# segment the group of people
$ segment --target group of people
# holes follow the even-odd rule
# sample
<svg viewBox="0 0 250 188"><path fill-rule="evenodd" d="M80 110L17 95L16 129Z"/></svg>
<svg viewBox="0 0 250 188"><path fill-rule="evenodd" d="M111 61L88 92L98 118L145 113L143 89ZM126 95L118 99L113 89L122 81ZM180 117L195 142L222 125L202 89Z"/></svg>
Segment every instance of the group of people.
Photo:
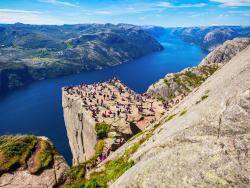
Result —
<svg viewBox="0 0 250 188"><path fill-rule="evenodd" d="M82 105L86 110L91 112L91 116L95 119L96 122L101 122L103 121L108 122L105 120L109 119L112 121L123 118L127 122L135 119L134 115L135 116L146 114L154 115L155 111L155 101L150 95L146 93L141 95L136 93L123 84L118 79L114 78L114 79L108 81L104 83L99 83L91 85L82 84L78 86L74 87L65 87L64 89L68 95L77 97L82 100Z"/></svg>

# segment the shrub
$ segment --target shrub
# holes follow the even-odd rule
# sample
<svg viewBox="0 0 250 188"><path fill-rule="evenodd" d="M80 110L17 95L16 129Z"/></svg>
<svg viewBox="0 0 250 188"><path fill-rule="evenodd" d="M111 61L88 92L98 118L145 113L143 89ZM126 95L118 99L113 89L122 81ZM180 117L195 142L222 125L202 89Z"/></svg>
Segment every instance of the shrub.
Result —
<svg viewBox="0 0 250 188"><path fill-rule="evenodd" d="M95 128L98 138L101 139L107 138L107 136L110 130L111 126L111 125L104 123L96 123Z"/></svg>
<svg viewBox="0 0 250 188"><path fill-rule="evenodd" d="M71 167L67 174L67 176L70 180L74 181L81 180L83 179L85 175L85 171L86 163L81 163L76 166Z"/></svg>
<svg viewBox="0 0 250 188"><path fill-rule="evenodd" d="M95 146L96 155L98 156L101 155L102 152L104 147L104 140L101 140L97 141L97 142Z"/></svg>

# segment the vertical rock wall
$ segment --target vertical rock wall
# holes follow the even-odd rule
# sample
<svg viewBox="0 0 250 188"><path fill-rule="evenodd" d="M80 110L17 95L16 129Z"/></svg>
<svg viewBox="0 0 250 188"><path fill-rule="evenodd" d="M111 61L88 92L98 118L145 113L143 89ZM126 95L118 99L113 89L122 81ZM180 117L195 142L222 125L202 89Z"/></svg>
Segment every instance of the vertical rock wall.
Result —
<svg viewBox="0 0 250 188"><path fill-rule="evenodd" d="M83 162L89 159L93 156L95 155L95 147L97 140L97 136L95 130L95 123L90 114L85 110L81 107L81 103L77 100L76 100L66 97L66 96L63 90L62 93L62 102L64 115L64 119L68 137L70 146L73 156L73 165Z"/></svg>

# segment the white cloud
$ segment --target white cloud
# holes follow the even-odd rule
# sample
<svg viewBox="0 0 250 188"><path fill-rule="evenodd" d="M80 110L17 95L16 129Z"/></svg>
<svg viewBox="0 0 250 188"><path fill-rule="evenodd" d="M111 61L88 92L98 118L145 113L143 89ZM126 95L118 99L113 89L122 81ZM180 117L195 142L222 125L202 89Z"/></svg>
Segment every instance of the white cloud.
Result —
<svg viewBox="0 0 250 188"><path fill-rule="evenodd" d="M172 4L167 2L160 2L156 5L159 7L166 8L188 8L199 7L203 7L207 5L208 4L203 3L193 4L189 4L175 5Z"/></svg>
<svg viewBox="0 0 250 188"><path fill-rule="evenodd" d="M172 8L173 6L173 5L167 2L160 2L156 5L159 7L168 8Z"/></svg>
<svg viewBox="0 0 250 188"><path fill-rule="evenodd" d="M215 2L220 3L224 6L250 6L250 0L210 0L211 2Z"/></svg>
<svg viewBox="0 0 250 188"><path fill-rule="evenodd" d="M59 5L67 6L72 7L81 7L79 5L71 3L65 1L53 0L37 0L40 2L52 4Z"/></svg>
<svg viewBox="0 0 250 188"><path fill-rule="evenodd" d="M0 9L0 23L9 23L7 24L19 22L29 24L45 24L49 25L54 24L63 24L63 21L54 18L46 17L41 14L41 12L35 11L24 10L8 9Z"/></svg>
<svg viewBox="0 0 250 188"><path fill-rule="evenodd" d="M39 11L35 11L25 10L9 9L0 9L1 14L2 12L9 13L26 13L37 14L41 13Z"/></svg>
<svg viewBox="0 0 250 188"><path fill-rule="evenodd" d="M113 13L111 11L99 10L100 11L95 11L96 14L107 15L109 15Z"/></svg>

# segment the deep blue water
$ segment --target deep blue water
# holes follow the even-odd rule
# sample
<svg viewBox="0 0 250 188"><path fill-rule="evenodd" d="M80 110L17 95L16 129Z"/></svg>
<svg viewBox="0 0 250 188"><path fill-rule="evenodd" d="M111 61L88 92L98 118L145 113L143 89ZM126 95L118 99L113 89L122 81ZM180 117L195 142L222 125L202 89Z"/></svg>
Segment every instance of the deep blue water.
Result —
<svg viewBox="0 0 250 188"><path fill-rule="evenodd" d="M61 102L61 87L69 85L74 85L82 83L88 83L88 84L113 78L115 75L131 88L136 91L141 93L147 90L148 86L164 76L168 73L173 72L177 72L187 67L191 67L197 65L206 54L197 46L186 43L180 39L166 33L159 40L165 48L165 50L148 55L137 60L104 70L82 72L80 74L62 77L54 79L49 79L35 82L26 87L12 92L5 96L0 98L0 135L7 134L28 134L43 135L49 137L55 145L58 151L63 154L70 165L71 163L72 157L67 138L66 131L64 124Z"/></svg>

